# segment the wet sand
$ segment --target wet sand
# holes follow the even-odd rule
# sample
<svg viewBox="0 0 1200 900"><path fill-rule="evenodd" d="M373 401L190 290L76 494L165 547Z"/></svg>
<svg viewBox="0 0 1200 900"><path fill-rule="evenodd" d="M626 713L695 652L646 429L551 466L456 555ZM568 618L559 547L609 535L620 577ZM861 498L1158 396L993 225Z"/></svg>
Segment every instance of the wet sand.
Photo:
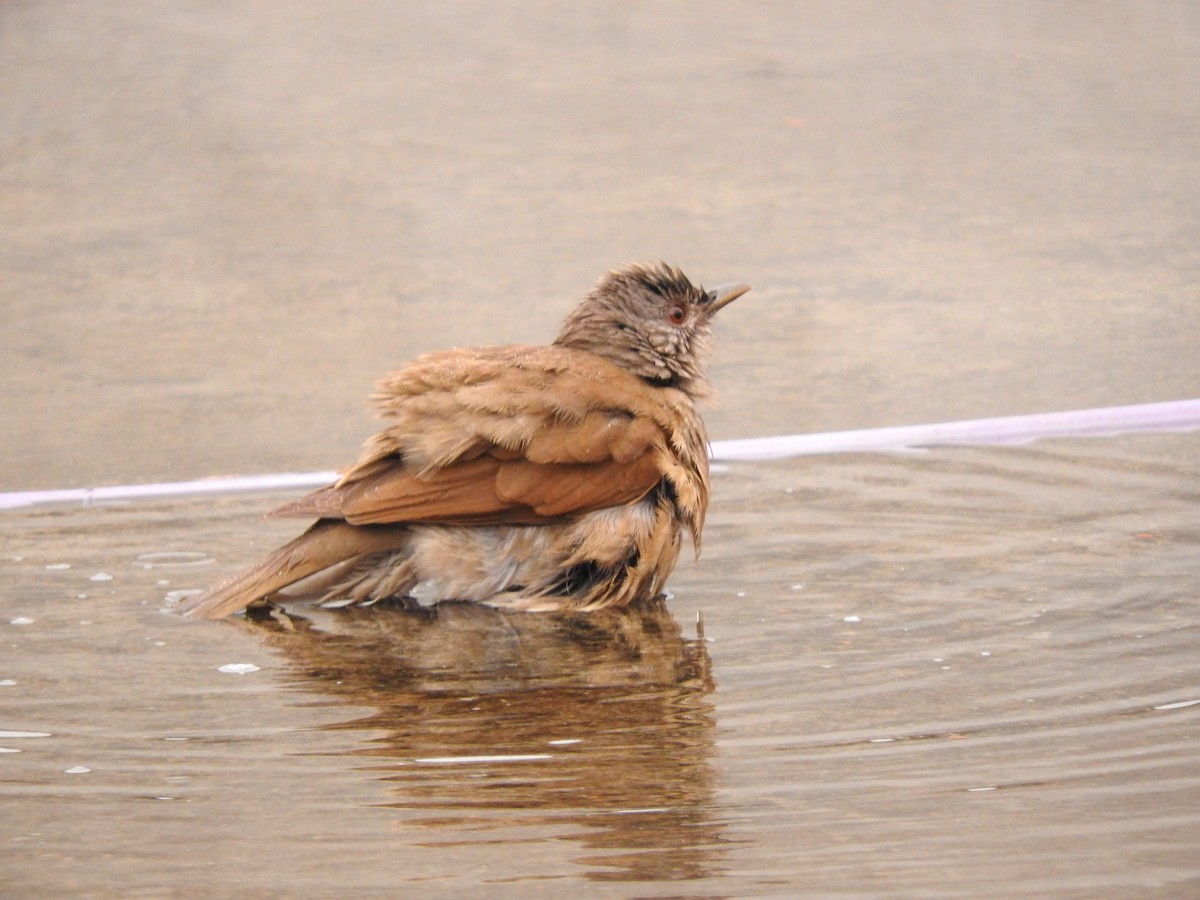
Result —
<svg viewBox="0 0 1200 900"><path fill-rule="evenodd" d="M1200 168L1200 17L1189 5L955 4L532 6L378 4L214 7L140 3L0 7L0 217L0 381L5 397L0 491L333 468L349 461L373 425L365 398L377 376L430 348L543 340L600 271L627 260L667 258L707 284L747 280L756 289L721 314L713 376L723 401L706 416L714 439L871 427L1187 398L1200 395ZM14 895L331 894L686 896L857 894L1185 895L1200 885L1196 633L1198 436L1166 435L738 464L716 478L703 560L680 567L666 608L590 622L504 617L448 606L437 616L311 614L287 623L185 623L161 612L169 591L200 587L292 534L292 524L260 520L275 495L42 510L0 515L0 748L1 880Z"/></svg>

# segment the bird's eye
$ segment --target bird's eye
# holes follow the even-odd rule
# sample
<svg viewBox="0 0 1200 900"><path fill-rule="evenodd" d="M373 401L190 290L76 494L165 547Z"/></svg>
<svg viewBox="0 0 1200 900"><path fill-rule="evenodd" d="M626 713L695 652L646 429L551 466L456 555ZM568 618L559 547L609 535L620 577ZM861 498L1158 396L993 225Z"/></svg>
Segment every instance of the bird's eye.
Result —
<svg viewBox="0 0 1200 900"><path fill-rule="evenodd" d="M668 322L674 325L682 325L687 319L687 309L681 305L676 304L669 307L666 311L665 317Z"/></svg>

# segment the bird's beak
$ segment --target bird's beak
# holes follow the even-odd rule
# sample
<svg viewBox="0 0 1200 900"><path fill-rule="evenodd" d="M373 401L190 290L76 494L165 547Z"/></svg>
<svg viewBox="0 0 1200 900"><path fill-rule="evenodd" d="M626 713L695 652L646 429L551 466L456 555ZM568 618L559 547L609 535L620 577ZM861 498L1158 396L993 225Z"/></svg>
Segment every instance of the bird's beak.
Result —
<svg viewBox="0 0 1200 900"><path fill-rule="evenodd" d="M745 284L725 284L712 289L707 292L710 301L706 304L707 313L714 313L750 290L752 286Z"/></svg>

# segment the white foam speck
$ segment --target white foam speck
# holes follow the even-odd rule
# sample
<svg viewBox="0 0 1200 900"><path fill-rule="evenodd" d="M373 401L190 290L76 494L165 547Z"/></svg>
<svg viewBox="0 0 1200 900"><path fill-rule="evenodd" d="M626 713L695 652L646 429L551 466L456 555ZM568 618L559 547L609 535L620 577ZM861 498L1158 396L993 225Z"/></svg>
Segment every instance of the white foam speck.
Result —
<svg viewBox="0 0 1200 900"><path fill-rule="evenodd" d="M167 607L172 608L185 599L202 593L201 589L178 589L169 591L165 594L164 601Z"/></svg>
<svg viewBox="0 0 1200 900"><path fill-rule="evenodd" d="M417 758L412 761L417 763L430 764L468 764L498 762L514 762L543 760L552 758L552 754L520 754L516 755L491 755Z"/></svg>
<svg viewBox="0 0 1200 900"><path fill-rule="evenodd" d="M247 663L230 663L218 667L218 671L227 674L233 674L242 675L260 671L260 667L256 665Z"/></svg>

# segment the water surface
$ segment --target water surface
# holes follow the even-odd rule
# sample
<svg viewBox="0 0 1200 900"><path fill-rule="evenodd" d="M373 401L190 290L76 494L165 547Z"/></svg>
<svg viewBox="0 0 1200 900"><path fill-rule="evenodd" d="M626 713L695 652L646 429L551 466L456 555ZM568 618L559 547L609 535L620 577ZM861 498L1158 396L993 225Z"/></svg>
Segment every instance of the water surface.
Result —
<svg viewBox="0 0 1200 900"><path fill-rule="evenodd" d="M116 892L131 879L144 891L268 892L289 884L311 893L410 887L441 896L482 884L499 895L559 896L574 883L626 895L615 883L638 882L637 895L694 896L855 890L966 895L997 883L1018 894L1105 892L1197 883L1198 775L1194 751L1200 708L1194 561L1200 556L1194 437L1160 436L1006 449L941 450L917 455L833 457L735 467L719 477L706 558L678 573L670 602L621 615L574 617L508 614L453 603L431 611L302 612L258 622L191 624L161 611L169 591L203 586L258 543L283 537L256 519L266 497L35 512L8 519L4 613L5 630L5 727L48 736L6 739L4 804L19 813L6 837L10 881L34 893L74 886ZM240 676L219 671L234 662L260 667Z"/></svg>

